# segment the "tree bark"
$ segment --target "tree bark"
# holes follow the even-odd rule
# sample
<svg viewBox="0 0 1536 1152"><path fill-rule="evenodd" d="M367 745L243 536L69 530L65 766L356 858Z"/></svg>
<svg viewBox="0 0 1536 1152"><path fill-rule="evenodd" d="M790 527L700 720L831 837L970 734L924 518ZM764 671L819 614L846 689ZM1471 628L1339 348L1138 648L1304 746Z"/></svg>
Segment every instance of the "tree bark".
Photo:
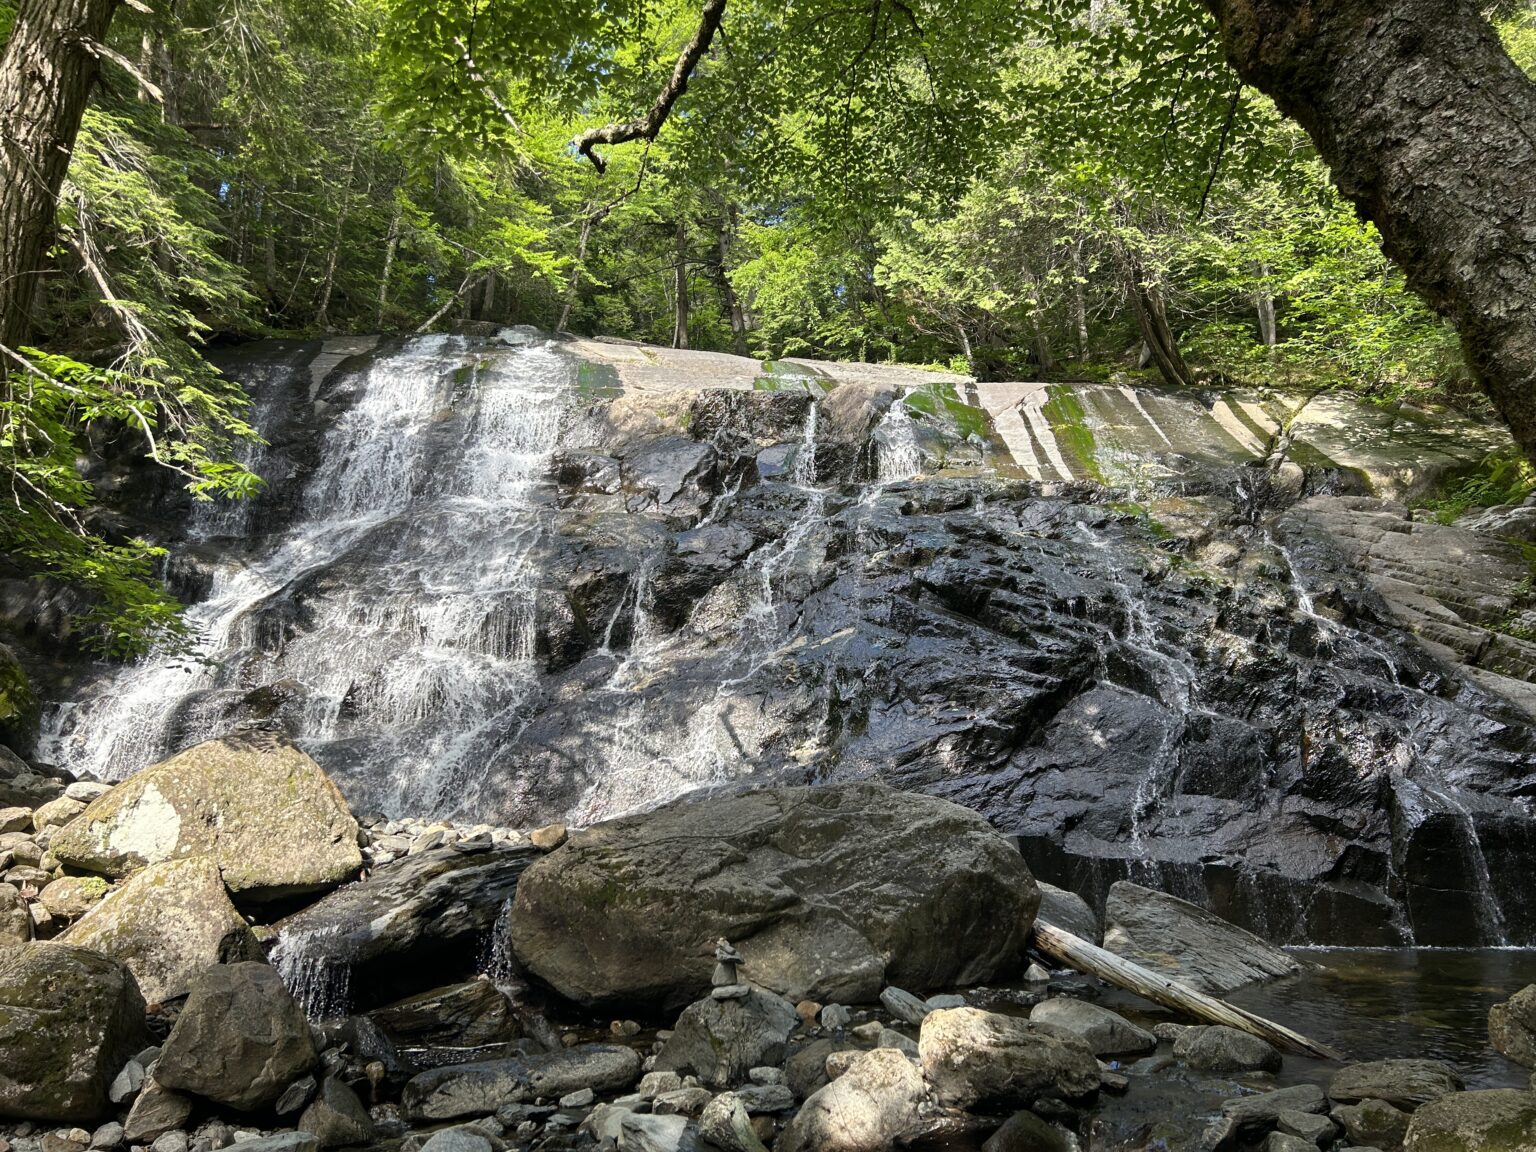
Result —
<svg viewBox="0 0 1536 1152"><path fill-rule="evenodd" d="M1126 291L1132 305L1144 343L1146 352L1167 383L1175 387L1191 387L1194 382L1192 374L1183 359L1167 316L1163 294L1156 284L1150 282L1134 253L1122 249L1120 255Z"/></svg>
<svg viewBox="0 0 1536 1152"><path fill-rule="evenodd" d="M397 200L392 216L386 243L385 257L380 280L376 309L375 328L382 332L387 307L393 266L397 256L401 236L403 211L401 204Z"/></svg>
<svg viewBox="0 0 1536 1152"><path fill-rule="evenodd" d="M729 259L736 218L736 209L734 205L727 205L723 212L717 240L717 250L714 270L722 300L731 326L733 351L739 355L746 355L748 351L746 335L746 318L739 299L729 278Z"/></svg>
<svg viewBox="0 0 1536 1152"><path fill-rule="evenodd" d="M676 260L674 278L674 333L672 348L685 349L689 348L688 329L690 308L689 295L687 251L687 223L680 219L676 226Z"/></svg>
<svg viewBox="0 0 1536 1152"><path fill-rule="evenodd" d="M1072 272L1072 315L1077 342L1078 360L1083 361L1087 360L1089 349L1089 334L1087 322L1087 312L1084 287L1086 279L1082 258L1082 239L1077 239L1068 246Z"/></svg>
<svg viewBox="0 0 1536 1152"><path fill-rule="evenodd" d="M1465 0L1205 0L1218 21L1226 54L1243 79L1263 92L1308 132L1342 193L1381 231L1385 253L1402 268L1411 287L1457 325L1469 365L1529 458L1536 461L1536 86L1510 59L1478 4Z"/></svg>
<svg viewBox="0 0 1536 1152"><path fill-rule="evenodd" d="M0 344L14 348L27 342L36 289L54 233L56 207L99 61L89 47L104 40L119 0L20 0L14 28L0 60Z"/></svg>
<svg viewBox="0 0 1536 1152"><path fill-rule="evenodd" d="M1269 284L1270 271L1266 264L1259 267L1259 282L1254 295L1260 341L1265 347L1272 348L1277 342L1276 316L1274 297Z"/></svg>
<svg viewBox="0 0 1536 1152"><path fill-rule="evenodd" d="M577 257L572 266L565 299L555 331L560 334L567 331L572 311L579 295L580 280L593 227L602 216L594 214L594 206L590 201L586 206L579 237Z"/></svg>

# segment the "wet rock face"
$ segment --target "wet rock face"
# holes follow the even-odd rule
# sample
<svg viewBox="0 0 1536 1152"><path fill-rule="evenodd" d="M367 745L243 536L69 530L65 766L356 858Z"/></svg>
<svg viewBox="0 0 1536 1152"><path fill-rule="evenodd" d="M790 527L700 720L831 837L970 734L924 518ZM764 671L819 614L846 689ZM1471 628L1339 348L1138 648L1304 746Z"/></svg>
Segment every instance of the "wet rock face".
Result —
<svg viewBox="0 0 1536 1152"><path fill-rule="evenodd" d="M1365 944L1536 943L1536 916L1520 891L1536 842L1523 799L1536 787L1536 696L1519 627L1518 554L1478 519L1442 530L1388 501L1489 450L1488 433L1316 402L1299 421L1293 460L1259 462L1277 425L1258 397L1190 398L1150 389L969 384L907 369L843 365L775 372L728 357L683 360L592 345L438 338L383 344L373 353L288 347L245 354L232 370L253 380L271 484L253 505L227 521L140 500L144 531L183 543L176 578L209 631L213 664L104 670L95 685L54 693L79 705L45 720L46 760L120 774L243 723L283 728L364 808L530 827L559 819L581 827L722 782L878 779L960 802L1019 840L1033 872L1102 906L1111 884L1124 879L1177 893L1273 940Z"/></svg>

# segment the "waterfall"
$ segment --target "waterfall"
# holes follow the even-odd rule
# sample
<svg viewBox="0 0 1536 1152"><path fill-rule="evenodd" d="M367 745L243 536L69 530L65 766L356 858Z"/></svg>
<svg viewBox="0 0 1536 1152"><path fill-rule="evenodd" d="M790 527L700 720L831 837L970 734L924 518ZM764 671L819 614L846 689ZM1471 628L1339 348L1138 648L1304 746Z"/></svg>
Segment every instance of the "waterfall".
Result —
<svg viewBox="0 0 1536 1152"><path fill-rule="evenodd" d="M335 1019L346 1016L351 1006L351 971L349 967L330 962L323 951L316 951L312 946L316 939L339 934L339 928L330 928L303 934L280 934L269 955L270 963L311 1022Z"/></svg>
<svg viewBox="0 0 1536 1152"><path fill-rule="evenodd" d="M792 477L795 484L805 487L814 486L817 475L816 438L819 403L813 399L808 408L801 444L797 448L793 464Z"/></svg>
<svg viewBox="0 0 1536 1152"><path fill-rule="evenodd" d="M881 485L911 479L922 470L922 457L916 434L916 427L904 398L899 395L877 426L875 440L877 459L877 478Z"/></svg>

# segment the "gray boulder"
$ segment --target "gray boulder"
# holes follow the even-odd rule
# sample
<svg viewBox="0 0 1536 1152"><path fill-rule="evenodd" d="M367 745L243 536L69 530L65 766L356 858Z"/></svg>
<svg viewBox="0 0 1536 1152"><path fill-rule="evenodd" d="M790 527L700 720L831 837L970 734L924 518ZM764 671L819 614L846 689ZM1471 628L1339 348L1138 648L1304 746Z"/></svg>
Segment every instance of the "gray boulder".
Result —
<svg viewBox="0 0 1536 1152"><path fill-rule="evenodd" d="M336 1077L327 1077L299 1120L298 1129L313 1134L322 1149L342 1147L371 1143L375 1133L373 1121L354 1090Z"/></svg>
<svg viewBox="0 0 1536 1152"><path fill-rule="evenodd" d="M1012 1104L1026 1107L1044 1095L1072 1099L1096 1094L1101 1080L1098 1062L1086 1043L1074 1037L1048 1034L1032 1021L967 1008L934 1011L924 1020L918 1044L923 1071L941 1103L962 1108L980 1105Z"/></svg>
<svg viewBox="0 0 1536 1152"><path fill-rule="evenodd" d="M82 1124L105 1119L109 1110L108 1087L129 1059L148 1043L144 1001L130 971L111 958L66 945L36 942L0 951L0 1117Z"/></svg>
<svg viewBox="0 0 1536 1152"><path fill-rule="evenodd" d="M984 981L1016 967L1038 904L1036 888L1017 850L981 817L950 802L869 783L806 788L771 788L730 796L690 797L652 812L594 826L530 866L518 890L512 921L513 949L526 967L567 997L589 1004L620 1000L685 1005L709 987L715 940L724 937L738 944L749 980L795 1001L869 1002L887 982L920 989Z"/></svg>
<svg viewBox="0 0 1536 1152"><path fill-rule="evenodd" d="M141 1090L135 1099L124 1124L124 1139L133 1144L149 1144L167 1132L182 1128L192 1113L193 1103L191 1099L180 1093L166 1089L151 1077L144 1082Z"/></svg>
<svg viewBox="0 0 1536 1152"><path fill-rule="evenodd" d="M1096 1057L1146 1053L1156 1049L1158 1041L1155 1035L1133 1024L1108 1009L1069 997L1056 997L1035 1005L1030 1014L1030 1021L1051 1026L1052 1030L1063 1030L1081 1039Z"/></svg>
<svg viewBox="0 0 1536 1152"><path fill-rule="evenodd" d="M471 1047L516 1039L520 1033L512 1008L506 997L489 979L478 979L433 990L372 1011L369 1015L394 1042L416 1046L437 1045Z"/></svg>
<svg viewBox="0 0 1536 1152"><path fill-rule="evenodd" d="M1392 1059L1355 1064L1344 1067L1335 1074L1328 1087L1328 1096L1337 1103L1350 1104L1372 1099L1382 1100L1405 1112L1413 1112L1422 1105L1464 1088L1463 1080L1451 1067L1438 1061L1419 1059Z"/></svg>
<svg viewBox="0 0 1536 1152"><path fill-rule="evenodd" d="M319 1152L319 1144L313 1134L301 1131L277 1133L269 1137L252 1139L239 1142L239 1152Z"/></svg>
<svg viewBox="0 0 1536 1152"><path fill-rule="evenodd" d="M700 1147L694 1128L684 1115L650 1115L631 1112L621 1118L617 1143L619 1152L706 1152Z"/></svg>
<svg viewBox="0 0 1536 1152"><path fill-rule="evenodd" d="M1404 1139L1404 1152L1527 1152L1536 1147L1536 1092L1512 1089L1495 1089L1450 1094L1423 1105L1413 1114Z"/></svg>
<svg viewBox="0 0 1536 1152"><path fill-rule="evenodd" d="M356 824L337 788L313 760L284 740L259 732L206 742L143 770L99 798L54 837L49 849L60 861L83 870L115 877L167 860L207 855L217 861L227 888L238 897L258 902L324 890L354 877L361 867Z"/></svg>
<svg viewBox="0 0 1536 1152"><path fill-rule="evenodd" d="M981 1152L1071 1152L1075 1145L1059 1130L1029 1111L1020 1111L1003 1124L982 1146Z"/></svg>
<svg viewBox="0 0 1536 1152"><path fill-rule="evenodd" d="M209 967L193 982L188 999L162 1049L154 1076L162 1086L186 1092L238 1110L250 1111L274 1104L289 1084L311 1070L318 1060L307 1019L274 970L264 963L245 962Z"/></svg>
<svg viewBox="0 0 1536 1152"><path fill-rule="evenodd" d="M1038 916L1040 920L1053 925L1097 945L1101 938L1097 918L1092 909L1082 897L1074 893L1037 880L1041 901Z"/></svg>
<svg viewBox="0 0 1536 1152"><path fill-rule="evenodd" d="M421 1152L492 1152L492 1145L484 1134L464 1127L456 1127L436 1132L422 1145Z"/></svg>
<svg viewBox="0 0 1536 1152"><path fill-rule="evenodd" d="M1224 1075L1255 1071L1278 1072L1282 1064L1281 1055L1274 1047L1259 1037L1224 1025L1185 1028L1174 1043L1173 1055L1194 1069Z"/></svg>
<svg viewBox="0 0 1536 1152"><path fill-rule="evenodd" d="M794 1006L780 996L754 989L743 999L722 999L707 997L685 1008L655 1062L658 1071L691 1072L707 1085L724 1089L744 1082L750 1069L767 1064L777 1065L784 1060L786 1040L800 1021Z"/></svg>
<svg viewBox="0 0 1536 1152"><path fill-rule="evenodd" d="M746 1107L734 1093L725 1092L713 1098L703 1110L698 1120L699 1135L704 1141L723 1152L767 1152L753 1127Z"/></svg>
<svg viewBox="0 0 1536 1152"><path fill-rule="evenodd" d="M0 883L0 948L19 946L31 940L31 921L26 902L16 886L6 883Z"/></svg>
<svg viewBox="0 0 1536 1152"><path fill-rule="evenodd" d="M592 1044L528 1057L446 1066L421 1073L406 1084L401 1099L408 1114L415 1120L442 1120L493 1113L504 1105L530 1102L537 1098L556 1099L586 1087L598 1092L620 1091L631 1086L640 1075L641 1059L636 1051L625 1046Z"/></svg>
<svg viewBox="0 0 1536 1152"><path fill-rule="evenodd" d="M928 1097L923 1075L907 1057L894 1049L878 1049L855 1057L843 1074L812 1095L775 1142L775 1152L881 1152L892 1147L901 1135L915 1129L922 1123L922 1109Z"/></svg>
<svg viewBox="0 0 1536 1152"><path fill-rule="evenodd" d="M1508 1001L1493 1005L1489 1010L1488 1027L1490 1042L1495 1049L1511 1060L1529 1068L1536 1068L1536 985L1530 985L1514 994Z"/></svg>
<svg viewBox="0 0 1536 1152"><path fill-rule="evenodd" d="M1103 946L1111 952L1204 992L1220 996L1250 983L1293 975L1303 968L1297 960L1252 934L1189 902L1124 881L1113 884L1107 897Z"/></svg>
<svg viewBox="0 0 1536 1152"><path fill-rule="evenodd" d="M799 1099L805 1099L829 1081L826 1070L827 1058L835 1053L853 1050L856 1046L842 1039L825 1038L812 1041L795 1051L786 1062L785 1071L786 1084Z"/></svg>
<svg viewBox="0 0 1536 1152"><path fill-rule="evenodd" d="M26 827L30 827L30 812L62 796L66 788L66 781L35 770L4 746L0 746L0 807L7 808L17 807L28 809L28 815Z"/></svg>
<svg viewBox="0 0 1536 1152"><path fill-rule="evenodd" d="M1400 1148L1409 1126L1410 1115L1381 1100L1367 1099L1358 1104L1335 1106L1329 1115L1340 1125L1351 1144L1389 1149Z"/></svg>
<svg viewBox="0 0 1536 1152"><path fill-rule="evenodd" d="M138 872L59 937L61 941L115 957L130 968L149 1002L161 1002L186 994L194 978L210 965L262 959L261 948L250 928L229 900L218 865L208 856L153 864Z"/></svg>

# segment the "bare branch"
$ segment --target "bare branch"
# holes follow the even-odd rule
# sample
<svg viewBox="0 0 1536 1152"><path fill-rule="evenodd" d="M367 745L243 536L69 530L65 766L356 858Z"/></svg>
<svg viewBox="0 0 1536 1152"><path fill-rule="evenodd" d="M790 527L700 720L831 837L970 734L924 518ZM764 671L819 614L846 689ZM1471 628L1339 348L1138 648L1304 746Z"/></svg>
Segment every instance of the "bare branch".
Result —
<svg viewBox="0 0 1536 1152"><path fill-rule="evenodd" d="M625 122L617 122L583 132L573 141L579 152L590 160L600 173L606 170L606 161L593 149L600 144L616 144L642 139L650 141L655 139L677 101L685 92L693 72L706 53L723 19L727 0L705 0L698 28L680 56L671 77L652 106L643 117Z"/></svg>

